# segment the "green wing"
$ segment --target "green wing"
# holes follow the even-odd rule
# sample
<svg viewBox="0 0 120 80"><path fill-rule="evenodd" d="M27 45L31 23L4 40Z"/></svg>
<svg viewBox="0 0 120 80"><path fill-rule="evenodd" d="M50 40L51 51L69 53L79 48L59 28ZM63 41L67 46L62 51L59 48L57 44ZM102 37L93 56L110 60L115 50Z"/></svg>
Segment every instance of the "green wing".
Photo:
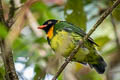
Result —
<svg viewBox="0 0 120 80"><path fill-rule="evenodd" d="M87 34L83 31L83 30L76 26L72 24L65 21L62 21L60 22L55 25L55 29L54 32L57 30L63 30L63 29L68 32L73 32L78 34L83 37ZM93 40L90 36L88 39L88 41L98 46ZM56 34L56 33L55 32L55 34Z"/></svg>

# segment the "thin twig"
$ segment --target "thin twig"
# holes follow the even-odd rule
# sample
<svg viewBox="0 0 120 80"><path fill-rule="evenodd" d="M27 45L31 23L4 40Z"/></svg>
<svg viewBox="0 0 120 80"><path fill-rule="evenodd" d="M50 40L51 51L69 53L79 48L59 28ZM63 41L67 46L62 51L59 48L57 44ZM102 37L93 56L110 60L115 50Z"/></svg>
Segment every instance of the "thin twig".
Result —
<svg viewBox="0 0 120 80"><path fill-rule="evenodd" d="M100 18L93 27L88 33L89 34L86 34L82 41L79 41L79 43L76 47L72 52L69 57L68 57L64 63L60 68L53 78L52 79L52 80L56 80L57 78L67 65L72 59L78 51L81 46L82 46L84 42L96 29L103 21L113 10L115 8L119 5L120 1L120 0L117 0L113 5L113 6L106 10Z"/></svg>

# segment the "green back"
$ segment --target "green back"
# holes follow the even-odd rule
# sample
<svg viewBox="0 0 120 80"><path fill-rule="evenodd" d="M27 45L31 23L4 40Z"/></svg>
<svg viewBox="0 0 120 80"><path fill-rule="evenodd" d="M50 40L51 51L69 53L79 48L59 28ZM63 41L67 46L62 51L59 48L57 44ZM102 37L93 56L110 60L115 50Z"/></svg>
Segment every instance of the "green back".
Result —
<svg viewBox="0 0 120 80"><path fill-rule="evenodd" d="M57 23L54 28L54 36L58 30L64 30L68 32L73 32L81 36L82 37L84 37L86 34L83 30L76 26L72 24L65 21L60 21L62 22ZM90 42L96 45L97 45L93 40L93 39L89 37L88 40Z"/></svg>

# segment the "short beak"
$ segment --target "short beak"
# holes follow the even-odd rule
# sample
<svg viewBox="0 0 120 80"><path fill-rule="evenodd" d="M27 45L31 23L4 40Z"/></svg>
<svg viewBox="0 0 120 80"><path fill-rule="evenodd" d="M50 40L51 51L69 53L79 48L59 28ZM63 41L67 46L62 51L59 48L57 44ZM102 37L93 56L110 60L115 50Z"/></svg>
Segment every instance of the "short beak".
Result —
<svg viewBox="0 0 120 80"><path fill-rule="evenodd" d="M38 29L42 29L48 26L46 25L42 25L38 27Z"/></svg>

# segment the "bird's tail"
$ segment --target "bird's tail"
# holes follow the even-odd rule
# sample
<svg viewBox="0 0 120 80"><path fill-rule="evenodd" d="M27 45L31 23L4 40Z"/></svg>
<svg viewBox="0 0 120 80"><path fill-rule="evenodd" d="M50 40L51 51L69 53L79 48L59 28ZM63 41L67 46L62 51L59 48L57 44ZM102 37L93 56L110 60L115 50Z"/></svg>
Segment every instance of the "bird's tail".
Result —
<svg viewBox="0 0 120 80"><path fill-rule="evenodd" d="M87 63L91 66L90 67L95 69L98 73L103 74L105 72L105 68L107 65L103 58L99 55L97 53L97 57L93 62L89 62Z"/></svg>

